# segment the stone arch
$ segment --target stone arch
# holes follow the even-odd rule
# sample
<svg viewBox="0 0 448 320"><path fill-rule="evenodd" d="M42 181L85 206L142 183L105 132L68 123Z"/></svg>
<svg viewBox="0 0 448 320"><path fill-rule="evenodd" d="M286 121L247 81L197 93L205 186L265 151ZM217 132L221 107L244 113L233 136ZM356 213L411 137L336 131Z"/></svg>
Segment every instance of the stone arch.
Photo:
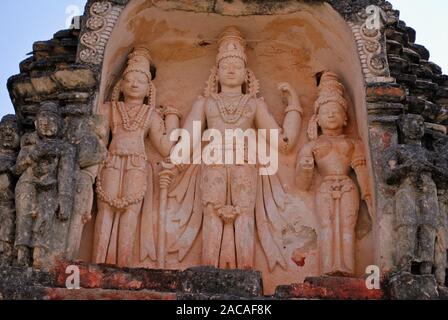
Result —
<svg viewBox="0 0 448 320"><path fill-rule="evenodd" d="M360 137L366 146L370 146L368 115L366 99L366 83L389 81L387 59L380 69L372 66L372 60L381 58L384 53L381 30L373 35L365 32L365 16L358 14L343 18L329 3L308 4L291 1L267 6L256 2L234 2L230 5L222 1L195 1L193 5L186 1L166 1L150 2L142 0L129 1L93 1L88 3L85 22L81 36L78 52L78 61L94 69L101 80L96 90L93 108L107 100L125 62L126 56L135 45L144 44L150 48L158 73L155 83L159 92L158 104L177 105L185 115L195 98L201 94L210 69L214 64L213 56L216 49L216 38L225 26L234 25L240 28L248 39L249 64L262 82L261 92L270 106L282 106L275 85L280 81L289 81L298 89L305 112L305 117L301 141L302 146L306 138L306 124L311 115L317 92L316 73L329 69L337 73L346 87L350 103L351 133ZM359 258L357 272L363 274L366 266L378 263L378 252L374 254L378 240L375 227L371 233L368 222L364 221L360 231L363 235L358 243ZM371 161L370 150L366 147L371 177L376 164ZM280 120L281 108L274 108L270 111ZM285 159L290 167L296 159ZM376 186L371 178L372 190ZM367 212L362 208L364 219ZM188 93L179 97L179 92Z"/></svg>

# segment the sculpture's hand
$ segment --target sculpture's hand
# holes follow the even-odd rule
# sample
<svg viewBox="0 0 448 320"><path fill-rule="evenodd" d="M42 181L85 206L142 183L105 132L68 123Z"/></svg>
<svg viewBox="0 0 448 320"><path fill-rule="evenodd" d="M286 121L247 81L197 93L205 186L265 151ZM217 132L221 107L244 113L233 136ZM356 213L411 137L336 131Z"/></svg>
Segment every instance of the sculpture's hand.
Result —
<svg viewBox="0 0 448 320"><path fill-rule="evenodd" d="M71 210L72 199L70 195L60 195L59 198L59 209L57 213L57 218L61 221L66 221L70 218Z"/></svg>
<svg viewBox="0 0 448 320"><path fill-rule="evenodd" d="M14 165L14 166L10 168L10 171L13 175L18 176L20 175L20 171L18 169L17 165Z"/></svg>
<svg viewBox="0 0 448 320"><path fill-rule="evenodd" d="M290 106L297 106L298 104L298 95L296 91L289 83L285 82L281 83L279 83L278 88L282 93L286 94L289 107Z"/></svg>
<svg viewBox="0 0 448 320"><path fill-rule="evenodd" d="M33 149L30 154L30 158L34 161L39 161L42 157L47 156L57 156L60 151L58 146L54 144L50 143L42 143L38 145Z"/></svg>
<svg viewBox="0 0 448 320"><path fill-rule="evenodd" d="M176 170L179 174L184 172L187 167L187 165L183 164L179 164L175 165Z"/></svg>
<svg viewBox="0 0 448 320"><path fill-rule="evenodd" d="M373 203L371 195L366 195L364 198L364 199L366 203L369 214L372 220L373 221L375 217L374 214L373 207Z"/></svg>
<svg viewBox="0 0 448 320"><path fill-rule="evenodd" d="M94 184L94 181L89 180L92 178L90 175L86 175L86 178L90 181L89 184L88 199L86 203L86 207L85 207L82 219L83 224L86 224L92 220L92 210L94 198L94 192L92 188L90 186Z"/></svg>
<svg viewBox="0 0 448 320"><path fill-rule="evenodd" d="M410 165L410 169L412 173L420 173L424 167L424 166L416 161L413 161Z"/></svg>
<svg viewBox="0 0 448 320"><path fill-rule="evenodd" d="M160 188L163 189L169 189L173 180L174 176L176 175L175 170L176 166L170 163L164 162L163 161L162 165L164 169L159 173L159 178Z"/></svg>
<svg viewBox="0 0 448 320"><path fill-rule="evenodd" d="M82 223L85 224L89 223L92 219L92 217L91 213L87 213L85 214L84 214L82 219Z"/></svg>
<svg viewBox="0 0 448 320"><path fill-rule="evenodd" d="M437 173L439 170L434 164L426 160L425 159L422 163L423 168L424 168L429 171Z"/></svg>

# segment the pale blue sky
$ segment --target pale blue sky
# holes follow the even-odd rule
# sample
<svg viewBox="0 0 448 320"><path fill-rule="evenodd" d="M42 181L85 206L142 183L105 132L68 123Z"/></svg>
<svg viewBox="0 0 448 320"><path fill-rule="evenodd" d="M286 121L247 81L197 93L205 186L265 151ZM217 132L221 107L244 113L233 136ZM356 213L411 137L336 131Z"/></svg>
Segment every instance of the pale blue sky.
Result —
<svg viewBox="0 0 448 320"><path fill-rule="evenodd" d="M19 72L19 64L32 49L32 45L34 41L51 39L54 33L64 28L69 14L65 12L69 5L77 5L82 13L86 0L16 0L14 1L3 1L0 13L0 48L1 52L0 67L0 117L5 114L14 112L6 87L6 82L9 77ZM443 67L444 73L448 73L448 29L446 25L446 14L448 10L448 0L389 0L395 8L401 11L401 19L417 31L417 43L426 46L431 53L431 60Z"/></svg>

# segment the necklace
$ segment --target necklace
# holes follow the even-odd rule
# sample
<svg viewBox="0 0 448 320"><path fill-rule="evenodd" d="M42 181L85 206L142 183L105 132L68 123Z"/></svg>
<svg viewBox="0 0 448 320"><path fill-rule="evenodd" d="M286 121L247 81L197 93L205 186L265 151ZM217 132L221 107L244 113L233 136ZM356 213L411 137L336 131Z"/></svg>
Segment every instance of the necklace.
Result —
<svg viewBox="0 0 448 320"><path fill-rule="evenodd" d="M234 124L238 122L242 116L245 110L246 105L249 99L250 99L250 95L239 95L234 97L224 96L220 94L214 94L213 97L217 102L219 111L222 119L225 123Z"/></svg>
<svg viewBox="0 0 448 320"><path fill-rule="evenodd" d="M149 109L143 103L141 106L139 111L133 120L131 120L131 119L128 112L125 107L124 103L120 102L119 101L116 105L122 119L123 127L128 131L135 131L142 127L145 121L145 116L147 113Z"/></svg>

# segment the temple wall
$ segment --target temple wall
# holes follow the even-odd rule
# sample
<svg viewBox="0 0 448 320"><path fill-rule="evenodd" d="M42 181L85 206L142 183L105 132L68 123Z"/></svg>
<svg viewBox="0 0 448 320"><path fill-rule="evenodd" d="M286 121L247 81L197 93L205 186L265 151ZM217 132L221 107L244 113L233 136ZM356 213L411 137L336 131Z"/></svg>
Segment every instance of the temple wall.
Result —
<svg viewBox="0 0 448 320"><path fill-rule="evenodd" d="M295 183L297 155L307 142L307 124L313 114L319 91L318 74L326 69L336 73L345 87L349 118L346 133L348 137L361 139L365 149L376 221L370 220L365 203L361 204L356 230L356 277L362 277L368 265L379 265L383 279L397 271L397 257L402 241L397 239L396 196L400 185L386 183L387 167L385 156L390 149L405 144L397 125L400 114L422 115L426 129L422 146L436 155L438 167L444 168L444 149L438 145L446 140L448 112L448 79L437 65L429 61L429 52L422 46L415 43L415 31L399 19L399 13L384 1L204 1L164 1L126 0L88 1L82 21L82 29L57 32L52 40L36 42L33 47L33 56L21 63L20 73L8 80L8 87L23 134L35 132L34 122L43 102L55 102L64 121L63 142L69 142L80 154L79 145L98 134L89 123L97 122L100 107L111 99L113 89L126 66L126 58L135 46L145 45L150 51L153 62L154 82L157 89L156 106L173 106L178 108L184 120L198 96L204 94L205 83L215 62L219 35L227 26L236 26L244 35L247 45L248 66L260 82L260 93L278 123L284 120L284 100L277 88L278 83L287 81L297 90L304 113L297 146L288 155L280 157L279 179L287 194L284 216L290 226L282 232L283 254L289 262L286 269L269 270L260 240L256 239L255 269L262 271L264 294L273 294L277 286L303 282L308 277L320 277L317 244L319 231L314 205L314 197L320 177L316 179L310 192L300 192ZM166 269L183 270L200 265L202 238L198 236L185 259L181 262L174 252L166 256ZM93 209L93 219L84 226L78 259L90 264L96 211L96 204ZM381 7L380 30L371 33L366 28L366 7L371 4ZM437 182L439 198L440 229L446 224L445 185ZM162 159L151 143L147 143L148 155L157 177ZM52 245L54 249L53 261L65 260L63 241ZM145 260L131 267L158 268L156 261ZM301 295L301 287L284 288L287 296ZM425 276L419 279L418 271L415 275L424 286L432 286L433 278ZM391 279L392 287L405 288L399 275ZM173 241L175 229L168 229L168 242ZM79 174L81 167L78 156L74 171ZM158 192L156 183L154 208L158 207ZM90 145L92 159L99 150ZM297 264L297 252L305 260ZM50 270L55 263L48 263L43 269ZM90 186L84 185L80 190L87 190Z"/></svg>

